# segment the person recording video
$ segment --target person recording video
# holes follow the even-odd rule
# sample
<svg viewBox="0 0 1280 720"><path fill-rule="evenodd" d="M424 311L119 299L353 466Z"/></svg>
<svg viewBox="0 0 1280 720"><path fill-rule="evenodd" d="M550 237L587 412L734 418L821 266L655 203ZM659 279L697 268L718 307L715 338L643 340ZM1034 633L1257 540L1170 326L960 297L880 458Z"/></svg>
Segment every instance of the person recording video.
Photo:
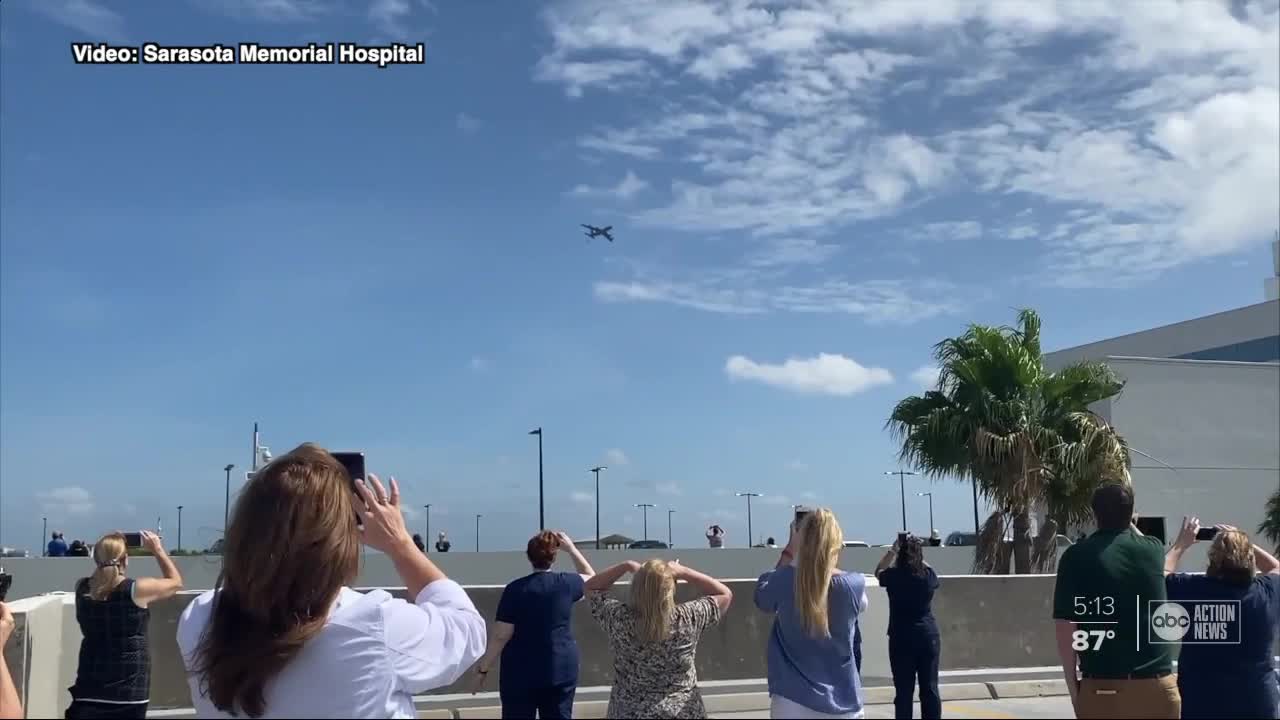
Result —
<svg viewBox="0 0 1280 720"><path fill-rule="evenodd" d="M725 532L722 527L717 524L710 526L706 534L710 548L723 548L724 542Z"/></svg>
<svg viewBox="0 0 1280 720"><path fill-rule="evenodd" d="M1272 653L1280 623L1280 561L1252 542L1247 534L1228 524L1202 528L1198 517L1185 517L1180 532L1165 556L1164 571L1169 602L1215 601L1238 604L1238 644L1205 644L1186 636L1182 641L1176 682L1182 697L1181 718L1274 718L1280 705L1280 686L1272 667ZM1176 572L1183 553L1198 541L1212 541L1208 554L1208 566L1203 575Z"/></svg>

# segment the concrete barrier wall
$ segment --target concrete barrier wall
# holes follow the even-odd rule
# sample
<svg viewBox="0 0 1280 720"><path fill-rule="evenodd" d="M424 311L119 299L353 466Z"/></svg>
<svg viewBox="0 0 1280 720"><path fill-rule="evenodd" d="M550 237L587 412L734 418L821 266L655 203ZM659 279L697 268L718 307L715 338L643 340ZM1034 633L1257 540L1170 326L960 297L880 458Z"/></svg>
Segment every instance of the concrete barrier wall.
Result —
<svg viewBox="0 0 1280 720"><path fill-rule="evenodd" d="M65 638L66 615L62 598L55 596L20 600L8 605L15 616L16 632L4 649L5 658L28 717L62 717L69 699L65 684L58 685L70 673L73 678L76 665L75 658L67 659L66 653L78 653L79 633L77 628L73 645Z"/></svg>
<svg viewBox="0 0 1280 720"><path fill-rule="evenodd" d="M684 564L721 579L753 579L776 562L778 549L728 549L690 548L661 551L600 551L584 548L583 552L598 570L629 558L642 561L651 557L679 558ZM5 558L2 565L15 577L8 597L15 599L59 591L71 591L76 581L92 571L91 561L84 558ZM502 585L529 572L529 565L523 552L462 553L431 553L431 558L453 579L465 585ZM175 557L188 589L207 589L213 587L221 568L221 556ZM961 575L971 572L973 548L926 548L926 559L940 575ZM366 587L391 587L402 584L389 560L379 553L367 553L363 559L358 585ZM848 571L871 573L885 551L880 548L849 548L842 552L840 567ZM155 576L160 573L153 558L136 557L129 560L129 574L134 577ZM556 569L571 570L572 566L561 552Z"/></svg>
<svg viewBox="0 0 1280 720"><path fill-rule="evenodd" d="M983 577L943 577L934 605L943 634L941 666L946 670L1053 665L1056 661L1048 602L1053 576ZM705 681L751 680L767 676L765 652L773 618L756 610L752 600L754 581L729 582L735 594L734 604L720 625L703 636L697 656L698 677ZM176 622L183 608L196 593L185 593L167 602L153 606L151 632L153 662L152 709L190 707L190 698L185 673L176 648ZM885 593L872 582L869 593L870 608L861 621L864 640L863 682L871 686L890 684L886 634L888 614ZM582 654L580 685L601 686L612 683L612 659L605 636L589 614L586 602L576 608L573 627ZM79 638L72 607L67 603L61 610L70 622L61 632L62 657L73 661L54 664L58 671L44 674L57 679L41 692L54 694L59 716L69 699L65 689L73 682ZM472 587L467 590L486 619L492 621L502 587ZM437 694L464 692L464 687L441 688ZM629 587L621 583L616 589L618 597L625 599ZM680 585L679 599L690 598L690 588ZM489 690L497 689L497 672L488 683Z"/></svg>

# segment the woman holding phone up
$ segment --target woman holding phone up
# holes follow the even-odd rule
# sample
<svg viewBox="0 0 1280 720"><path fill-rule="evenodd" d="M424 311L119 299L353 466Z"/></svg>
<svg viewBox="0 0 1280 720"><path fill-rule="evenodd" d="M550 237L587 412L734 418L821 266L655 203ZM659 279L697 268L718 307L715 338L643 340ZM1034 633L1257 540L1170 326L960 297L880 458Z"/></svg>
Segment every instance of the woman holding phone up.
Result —
<svg viewBox="0 0 1280 720"><path fill-rule="evenodd" d="M140 533L142 546L151 552L164 577L131 579L126 576L129 559L125 534L116 532L104 536L94 545L93 558L96 568L90 577L81 579L75 586L75 611L82 636L76 682L70 689L72 702L66 711L65 718L145 718L148 709L150 688L149 605L172 596L183 588L183 580L176 566L167 554L158 535L145 531Z"/></svg>
<svg viewBox="0 0 1280 720"><path fill-rule="evenodd" d="M836 567L843 544L842 530L830 509L797 512L787 547L782 552L775 569L758 578L754 601L759 609L775 616L767 650L768 682L772 718L861 718L864 712L858 663L857 619L867 607L866 582L861 574L842 572Z"/></svg>
<svg viewBox="0 0 1280 720"><path fill-rule="evenodd" d="M876 570L877 581L885 589L889 603L889 623L888 628L890 663L895 690L895 717L910 719L913 713L913 696L917 679L920 687L921 717L927 720L941 717L941 702L938 688L940 645L940 633L931 609L931 601L939 583L936 573L923 559L923 544L920 539L906 533L900 533L895 543L881 560Z"/></svg>

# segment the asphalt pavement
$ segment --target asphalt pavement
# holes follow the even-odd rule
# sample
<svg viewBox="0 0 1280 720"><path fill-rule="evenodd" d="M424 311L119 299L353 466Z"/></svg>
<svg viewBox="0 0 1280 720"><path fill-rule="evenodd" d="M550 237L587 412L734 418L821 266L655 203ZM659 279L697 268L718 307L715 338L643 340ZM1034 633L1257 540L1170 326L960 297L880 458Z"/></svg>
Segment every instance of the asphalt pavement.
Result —
<svg viewBox="0 0 1280 720"><path fill-rule="evenodd" d="M1005 720L1017 718L1069 718L1075 716L1067 696L1020 698L997 700L972 700L943 702L942 714L943 718L985 718ZM733 719L769 718L769 711L765 710L711 714L710 718ZM866 718L894 718L894 708L890 703L866 706ZM921 717L918 703L913 712L914 717Z"/></svg>

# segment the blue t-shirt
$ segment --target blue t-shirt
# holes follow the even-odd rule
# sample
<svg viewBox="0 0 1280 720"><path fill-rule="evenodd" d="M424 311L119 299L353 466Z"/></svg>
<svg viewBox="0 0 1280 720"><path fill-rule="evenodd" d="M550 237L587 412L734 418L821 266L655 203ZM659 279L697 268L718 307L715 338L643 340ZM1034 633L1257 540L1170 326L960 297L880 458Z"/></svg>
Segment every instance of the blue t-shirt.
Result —
<svg viewBox="0 0 1280 720"><path fill-rule="evenodd" d="M66 557L68 547L66 543L63 539L53 539L48 543L47 550L47 555L50 557Z"/></svg>
<svg viewBox="0 0 1280 720"><path fill-rule="evenodd" d="M796 604L794 586L795 568L786 566L762 575L758 580L754 597L756 606L762 611L776 614L767 648L768 686L770 695L777 695L819 713L840 715L859 712L863 707L859 673L855 663L854 650L858 616L867 606L865 577L856 573L837 573L832 578L828 596L828 618L830 637L813 637L804 628Z"/></svg>
<svg viewBox="0 0 1280 720"><path fill-rule="evenodd" d="M932 568L926 566L924 576L915 575L910 569L894 566L880 572L877 576L878 583L885 589L889 603L888 635L896 635L918 632L937 635L938 629L931 608L932 597L939 584L938 577Z"/></svg>
<svg viewBox="0 0 1280 720"><path fill-rule="evenodd" d="M571 628L573 604L584 596L584 581L579 574L544 571L538 571L508 583L503 592L497 609L496 620L514 625L514 634L501 653L502 669L499 680L501 689L516 690L576 684L579 670L579 653Z"/></svg>
<svg viewBox="0 0 1280 720"><path fill-rule="evenodd" d="M1183 695L1183 717L1274 717L1277 702L1276 681L1272 666L1272 652L1280 625L1280 575L1259 575L1248 585L1232 584L1207 575L1176 573L1165 577L1169 601L1240 601L1239 617L1240 645L1205 644L1183 641L1178 660L1178 683Z"/></svg>

